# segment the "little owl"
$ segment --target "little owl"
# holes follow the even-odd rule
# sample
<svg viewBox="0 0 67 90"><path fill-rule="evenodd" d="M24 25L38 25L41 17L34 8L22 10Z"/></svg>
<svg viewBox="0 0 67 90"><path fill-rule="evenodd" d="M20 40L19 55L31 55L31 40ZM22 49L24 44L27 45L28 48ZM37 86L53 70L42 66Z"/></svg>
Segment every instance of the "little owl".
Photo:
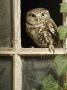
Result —
<svg viewBox="0 0 67 90"><path fill-rule="evenodd" d="M42 48L49 48L49 51L53 51L54 53L55 49L55 45L57 45L58 44L59 36L57 29L57 26L56 25L50 16L49 11L43 8L36 8L34 9L33 9L27 12L26 19L26 31L31 38L35 44Z"/></svg>

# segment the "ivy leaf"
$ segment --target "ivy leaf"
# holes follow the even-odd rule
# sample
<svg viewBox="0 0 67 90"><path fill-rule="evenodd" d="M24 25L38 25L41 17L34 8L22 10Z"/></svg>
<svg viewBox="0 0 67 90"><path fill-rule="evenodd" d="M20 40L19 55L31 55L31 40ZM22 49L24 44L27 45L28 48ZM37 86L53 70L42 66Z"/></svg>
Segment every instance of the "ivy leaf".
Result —
<svg viewBox="0 0 67 90"><path fill-rule="evenodd" d="M67 26L59 26L58 29L59 36L60 40L64 40L67 36Z"/></svg>
<svg viewBox="0 0 67 90"><path fill-rule="evenodd" d="M67 26L60 26L58 27L59 39L61 40L65 40L65 39L67 36Z"/></svg>
<svg viewBox="0 0 67 90"><path fill-rule="evenodd" d="M67 82L65 83L64 84L64 90L67 90Z"/></svg>
<svg viewBox="0 0 67 90"><path fill-rule="evenodd" d="M50 75L48 76L42 80L43 86L41 90L61 90L61 88L58 84L58 82L54 79L52 75Z"/></svg>
<svg viewBox="0 0 67 90"><path fill-rule="evenodd" d="M67 3L62 3L60 4L61 8L60 6L60 12L63 13L63 12L67 13Z"/></svg>
<svg viewBox="0 0 67 90"><path fill-rule="evenodd" d="M62 75L66 73L67 71L67 57L64 55L57 55L54 60L54 61L56 65L57 73L58 75Z"/></svg>

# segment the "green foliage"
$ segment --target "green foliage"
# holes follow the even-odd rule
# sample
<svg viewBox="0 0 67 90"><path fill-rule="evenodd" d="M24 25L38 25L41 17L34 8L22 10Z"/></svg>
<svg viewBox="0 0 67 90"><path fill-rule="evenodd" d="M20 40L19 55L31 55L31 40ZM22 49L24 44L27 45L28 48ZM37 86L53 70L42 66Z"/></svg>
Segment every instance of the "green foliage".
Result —
<svg viewBox="0 0 67 90"><path fill-rule="evenodd" d="M43 79L42 81L42 85L43 85L41 89L42 90L67 90L67 83L64 83L64 87L63 88L57 83L59 82L55 80L51 74L50 75Z"/></svg>
<svg viewBox="0 0 67 90"><path fill-rule="evenodd" d="M61 75L65 74L67 71L67 57L64 55L57 55L54 60L54 61L56 65L57 74L60 76Z"/></svg>
<svg viewBox="0 0 67 90"><path fill-rule="evenodd" d="M60 4L61 8L60 6L60 12L62 12L67 13L67 3L62 3Z"/></svg>
<svg viewBox="0 0 67 90"><path fill-rule="evenodd" d="M59 36L60 40L65 40L65 39L67 36L67 26L62 26L58 27ZM65 13L67 13L67 3L62 3L60 4L61 8L60 6L60 12Z"/></svg>
<svg viewBox="0 0 67 90"><path fill-rule="evenodd" d="M41 90L61 90L61 88L58 84L58 82L54 79L52 75L51 75L47 76L47 77L43 79L42 84L43 82L43 86Z"/></svg>
<svg viewBox="0 0 67 90"><path fill-rule="evenodd" d="M64 89L67 90L67 83L64 83Z"/></svg>
<svg viewBox="0 0 67 90"><path fill-rule="evenodd" d="M60 40L65 40L65 39L67 36L67 26L59 26L58 29L59 36Z"/></svg>
<svg viewBox="0 0 67 90"><path fill-rule="evenodd" d="M58 76L65 75L63 74L67 73L67 57L64 55L57 55L54 60L55 65L57 72ZM59 86L58 81L55 80L52 75L50 75L45 78L43 78L42 82L43 86L41 90L63 90L63 88ZM60 26L59 28L58 26L58 31L60 40L65 40L65 39L67 36L67 26ZM67 3L62 3L60 4L61 8L60 6L60 12L62 12L67 13ZM64 85L64 89L67 90L67 82L65 82Z"/></svg>
<svg viewBox="0 0 67 90"><path fill-rule="evenodd" d="M46 77L42 79L42 84L43 86L41 90L67 90L67 82L64 82L64 83L63 87L64 85L63 89L58 83L59 81L54 79L54 78L50 73L49 76ZM57 74L59 77L63 75L67 72L67 55L57 55L54 59L55 67L57 71Z"/></svg>

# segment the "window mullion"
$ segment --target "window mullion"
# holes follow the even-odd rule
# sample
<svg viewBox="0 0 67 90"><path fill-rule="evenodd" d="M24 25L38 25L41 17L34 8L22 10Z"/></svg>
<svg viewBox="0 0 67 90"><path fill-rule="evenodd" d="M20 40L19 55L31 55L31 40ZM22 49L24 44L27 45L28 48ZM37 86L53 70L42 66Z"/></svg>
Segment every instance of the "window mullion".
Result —
<svg viewBox="0 0 67 90"><path fill-rule="evenodd" d="M20 24L20 12L21 14L20 9L20 0L13 0L13 12L14 16L13 14L14 18L13 16L14 24L14 47L16 50L20 48L21 46L21 37Z"/></svg>
<svg viewBox="0 0 67 90"><path fill-rule="evenodd" d="M21 58L18 54L18 51L21 47L21 37L20 24L20 9L21 11L20 6L20 0L13 0L13 18L14 22L13 20L14 24L13 23L14 27L13 25L14 30L13 28L14 32L14 37L13 35L14 40L13 43L15 52L13 56L13 60L14 58L13 62L14 60L13 65L13 90L22 90L22 62Z"/></svg>
<svg viewBox="0 0 67 90"><path fill-rule="evenodd" d="M66 26L67 26L67 13L63 13L63 25ZM66 50L66 55L67 53L67 37L65 41L64 47ZM67 82L67 72L64 76L64 82ZM67 3L67 0L63 0L63 3Z"/></svg>
<svg viewBox="0 0 67 90"><path fill-rule="evenodd" d="M63 25L66 26L67 26L67 13L63 13ZM66 54L67 52L67 37L64 44L64 48L66 49ZM67 0L63 0L63 3L67 3Z"/></svg>
<svg viewBox="0 0 67 90"><path fill-rule="evenodd" d="M13 68L14 66L13 71L13 90L22 90L22 61L20 56L16 54L13 56L14 61L13 59L14 63L13 61Z"/></svg>
<svg viewBox="0 0 67 90"><path fill-rule="evenodd" d="M18 54L23 55L27 56L26 55L28 56L33 55L31 56L37 55L37 56L41 55L50 54L66 54L66 53L65 49L61 48L55 48L55 52L54 53L49 51L48 48L25 48L27 49L23 48L19 51L18 50Z"/></svg>

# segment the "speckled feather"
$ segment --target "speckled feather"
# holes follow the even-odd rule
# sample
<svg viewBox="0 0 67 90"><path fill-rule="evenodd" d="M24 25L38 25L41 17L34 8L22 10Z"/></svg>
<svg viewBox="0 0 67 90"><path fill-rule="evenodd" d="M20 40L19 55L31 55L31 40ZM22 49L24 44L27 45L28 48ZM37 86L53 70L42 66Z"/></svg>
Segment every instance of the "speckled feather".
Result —
<svg viewBox="0 0 67 90"><path fill-rule="evenodd" d="M54 45L58 42L59 38L59 36L57 30L57 26L56 25L50 16L49 11L43 8L37 8L33 9L28 12L27 11L26 22L26 31L31 38L32 38L33 42L35 42L39 47L44 48L49 47L51 50L51 48L54 49Z"/></svg>

